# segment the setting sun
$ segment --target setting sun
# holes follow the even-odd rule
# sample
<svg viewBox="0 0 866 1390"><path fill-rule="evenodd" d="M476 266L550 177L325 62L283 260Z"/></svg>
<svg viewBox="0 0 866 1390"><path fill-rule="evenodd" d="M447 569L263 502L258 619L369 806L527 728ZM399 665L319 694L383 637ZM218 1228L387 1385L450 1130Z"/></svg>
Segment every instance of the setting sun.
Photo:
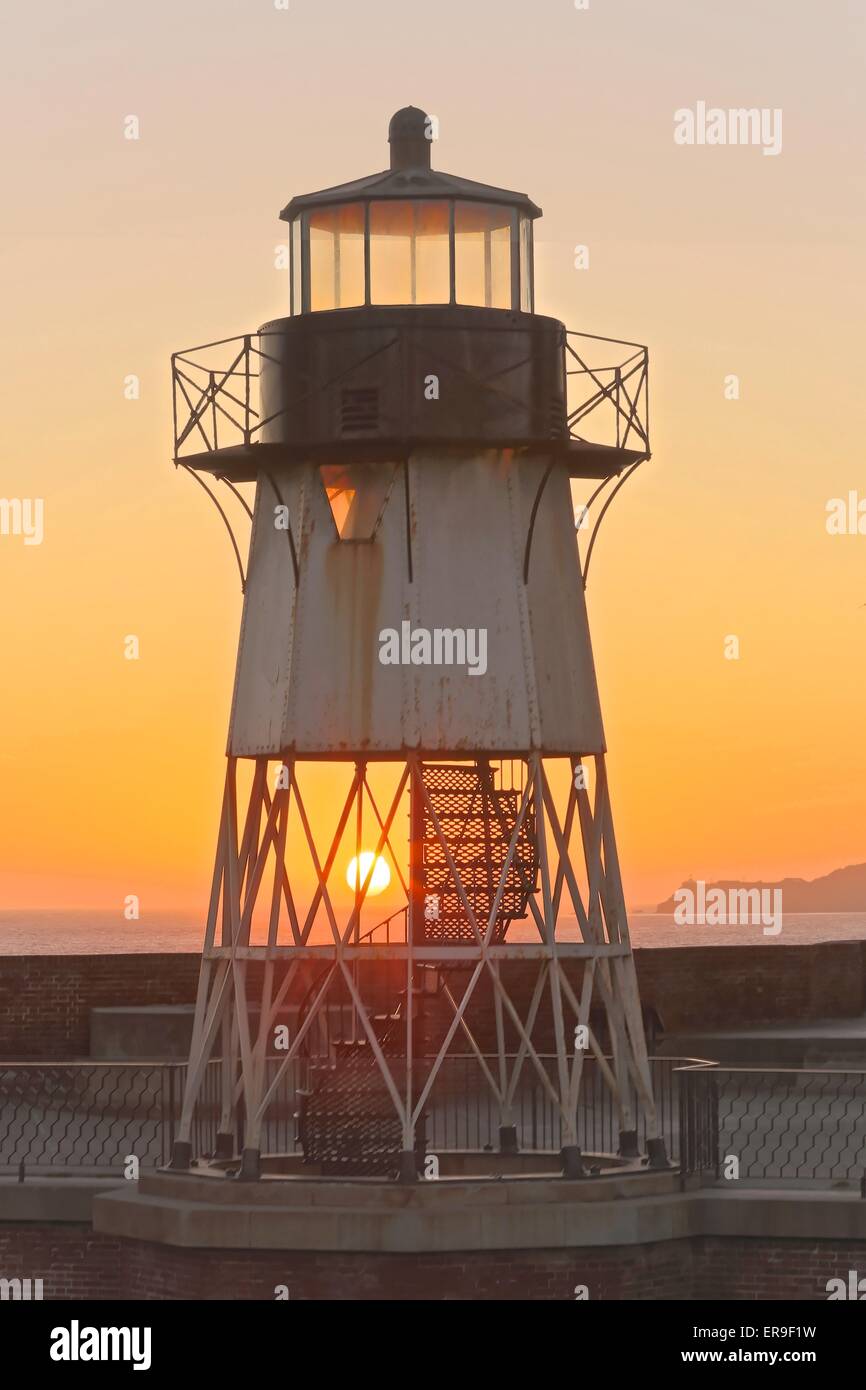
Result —
<svg viewBox="0 0 866 1390"><path fill-rule="evenodd" d="M375 860L367 891L367 896L377 896L389 886L391 879L390 869L382 856L376 857L372 851L362 851L360 855L353 857L347 869L346 878L349 887L354 891L363 885ZM360 860L360 883L359 881L358 866Z"/></svg>

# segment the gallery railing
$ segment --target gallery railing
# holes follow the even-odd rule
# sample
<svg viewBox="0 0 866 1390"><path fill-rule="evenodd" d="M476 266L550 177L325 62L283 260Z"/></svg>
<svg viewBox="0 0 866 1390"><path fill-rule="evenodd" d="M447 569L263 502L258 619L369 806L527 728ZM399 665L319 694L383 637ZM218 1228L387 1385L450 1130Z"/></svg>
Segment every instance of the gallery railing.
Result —
<svg viewBox="0 0 866 1390"><path fill-rule="evenodd" d="M259 380L261 360L268 357L267 340L280 335L249 334L178 351L171 356L172 370L175 458L181 459L186 445L186 453L212 453L221 448L257 442L267 421L258 410L258 388L252 384Z"/></svg>
<svg viewBox="0 0 866 1390"><path fill-rule="evenodd" d="M261 410L258 384L264 360L280 366L284 334L263 332L235 337L180 350L172 355L174 457L179 463L190 457L258 443L267 425L290 412L290 406L265 416ZM564 341L566 376L566 439L630 450L649 456L648 350L644 345L567 330ZM370 355L361 355L354 367L340 373L340 388L351 388L354 374L360 379ZM478 375L478 390L489 391L491 385Z"/></svg>
<svg viewBox="0 0 866 1390"><path fill-rule="evenodd" d="M648 349L642 345L570 331L566 332L566 371L568 387L568 430L570 438L584 442L615 444L616 448L638 450L649 454ZM583 434L583 423L592 414L592 436Z"/></svg>

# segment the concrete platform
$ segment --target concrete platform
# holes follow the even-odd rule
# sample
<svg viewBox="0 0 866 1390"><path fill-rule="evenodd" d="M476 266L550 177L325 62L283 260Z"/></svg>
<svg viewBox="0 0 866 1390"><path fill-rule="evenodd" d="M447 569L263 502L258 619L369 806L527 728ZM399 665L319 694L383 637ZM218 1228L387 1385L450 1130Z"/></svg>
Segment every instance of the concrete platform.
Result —
<svg viewBox="0 0 866 1390"><path fill-rule="evenodd" d="M444 1180L404 1186L371 1180L268 1180L246 1185L183 1174L149 1174L137 1185L96 1196L93 1203L93 1228L102 1234L189 1248L400 1253L466 1251L545 1250L644 1244L704 1235L852 1240L866 1239L866 1202L849 1192L794 1193L779 1190L743 1191L718 1187L680 1191L676 1173L646 1173L636 1177L604 1177L584 1182L526 1178L491 1181Z"/></svg>
<svg viewBox="0 0 866 1390"><path fill-rule="evenodd" d="M188 1060L194 1016L194 1005L132 1006L94 1007L90 1012L90 1057L96 1060L117 1061L139 1061Z"/></svg>
<svg viewBox="0 0 866 1390"><path fill-rule="evenodd" d="M92 1007L89 1018L90 1040L89 1054L94 1060L117 1061L131 1061L188 1060L194 1017L194 1004L170 1005L128 1005ZM279 1019L294 1033L297 1025L298 1005L287 1005L279 1012ZM256 1031L259 1009L252 1005L249 1011L251 1030ZM346 1006L335 1005L328 1011L333 1015L339 1014Z"/></svg>
<svg viewBox="0 0 866 1390"><path fill-rule="evenodd" d="M28 1177L24 1183L11 1176L0 1176L0 1222L77 1223L90 1223L94 1198L118 1189L118 1177Z"/></svg>

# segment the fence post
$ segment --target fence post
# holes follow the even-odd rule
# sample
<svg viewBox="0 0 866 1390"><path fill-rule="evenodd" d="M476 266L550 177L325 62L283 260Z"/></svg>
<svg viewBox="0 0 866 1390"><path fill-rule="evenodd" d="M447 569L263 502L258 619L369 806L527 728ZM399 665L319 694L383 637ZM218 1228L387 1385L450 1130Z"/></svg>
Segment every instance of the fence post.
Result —
<svg viewBox="0 0 866 1390"><path fill-rule="evenodd" d="M236 1109L237 1145L237 1150L238 1154L243 1154L245 1135L245 1099L242 1093L239 1099Z"/></svg>
<svg viewBox="0 0 866 1390"><path fill-rule="evenodd" d="M176 354L172 354L171 360L172 382L172 410L173 432L173 456L177 457L178 447L177 397L178 386L177 379Z"/></svg>
<svg viewBox="0 0 866 1390"><path fill-rule="evenodd" d="M175 1132L175 1064L170 1064L168 1068L168 1105L167 1124L163 1124L163 1134L168 1134L168 1144L167 1153L164 1143L163 1150L163 1164L167 1164L173 1151ZM165 1087L162 1088L163 1100L165 1104Z"/></svg>
<svg viewBox="0 0 866 1390"><path fill-rule="evenodd" d="M678 1117L680 1164L679 1168L680 1178L680 1189L684 1190L689 1167L688 1138L688 1109L689 1071L683 1071L679 1078L678 1103Z"/></svg>
<svg viewBox="0 0 866 1390"><path fill-rule="evenodd" d="M249 446L251 433L250 426L250 410L251 352L251 335L244 335L244 360L245 394L244 441L245 446Z"/></svg>

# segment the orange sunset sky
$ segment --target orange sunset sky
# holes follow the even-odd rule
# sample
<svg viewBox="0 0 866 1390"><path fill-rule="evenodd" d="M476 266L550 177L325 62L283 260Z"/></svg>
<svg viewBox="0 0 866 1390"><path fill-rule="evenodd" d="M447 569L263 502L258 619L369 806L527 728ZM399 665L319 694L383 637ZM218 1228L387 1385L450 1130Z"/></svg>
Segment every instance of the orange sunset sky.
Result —
<svg viewBox="0 0 866 1390"><path fill-rule="evenodd" d="M630 902L655 903L684 878L814 876L866 856L866 535L828 535L827 501L866 493L863 447L866 202L864 195L864 7L836 0L817 6L791 0L594 0L580 12L570 0L292 1L287 10L248 0L54 0L14 9L2 60L6 163L2 228L4 421L0 497L45 499L44 543L0 535L0 908L116 908L133 892L145 908L204 910L218 819L241 593L220 521L192 479L171 467L170 352L249 330L288 309L287 276L274 265L286 229L276 215L291 196L385 168L388 117L409 102L438 116L437 168L527 192L545 211L536 228L537 307L575 328L649 344L653 455L614 503L595 553L588 592L621 859ZM697 103L782 109L783 149L677 146L673 112ZM333 779L321 772L313 805L330 807ZM139 636L140 660L124 660L125 635ZM139 116L140 140L124 139L124 117ZM127 375L140 376L140 400L123 398ZM589 246L589 270L574 269L575 245ZM724 659L727 635L739 636L740 660ZM739 376L740 399L724 398L728 375Z"/></svg>

